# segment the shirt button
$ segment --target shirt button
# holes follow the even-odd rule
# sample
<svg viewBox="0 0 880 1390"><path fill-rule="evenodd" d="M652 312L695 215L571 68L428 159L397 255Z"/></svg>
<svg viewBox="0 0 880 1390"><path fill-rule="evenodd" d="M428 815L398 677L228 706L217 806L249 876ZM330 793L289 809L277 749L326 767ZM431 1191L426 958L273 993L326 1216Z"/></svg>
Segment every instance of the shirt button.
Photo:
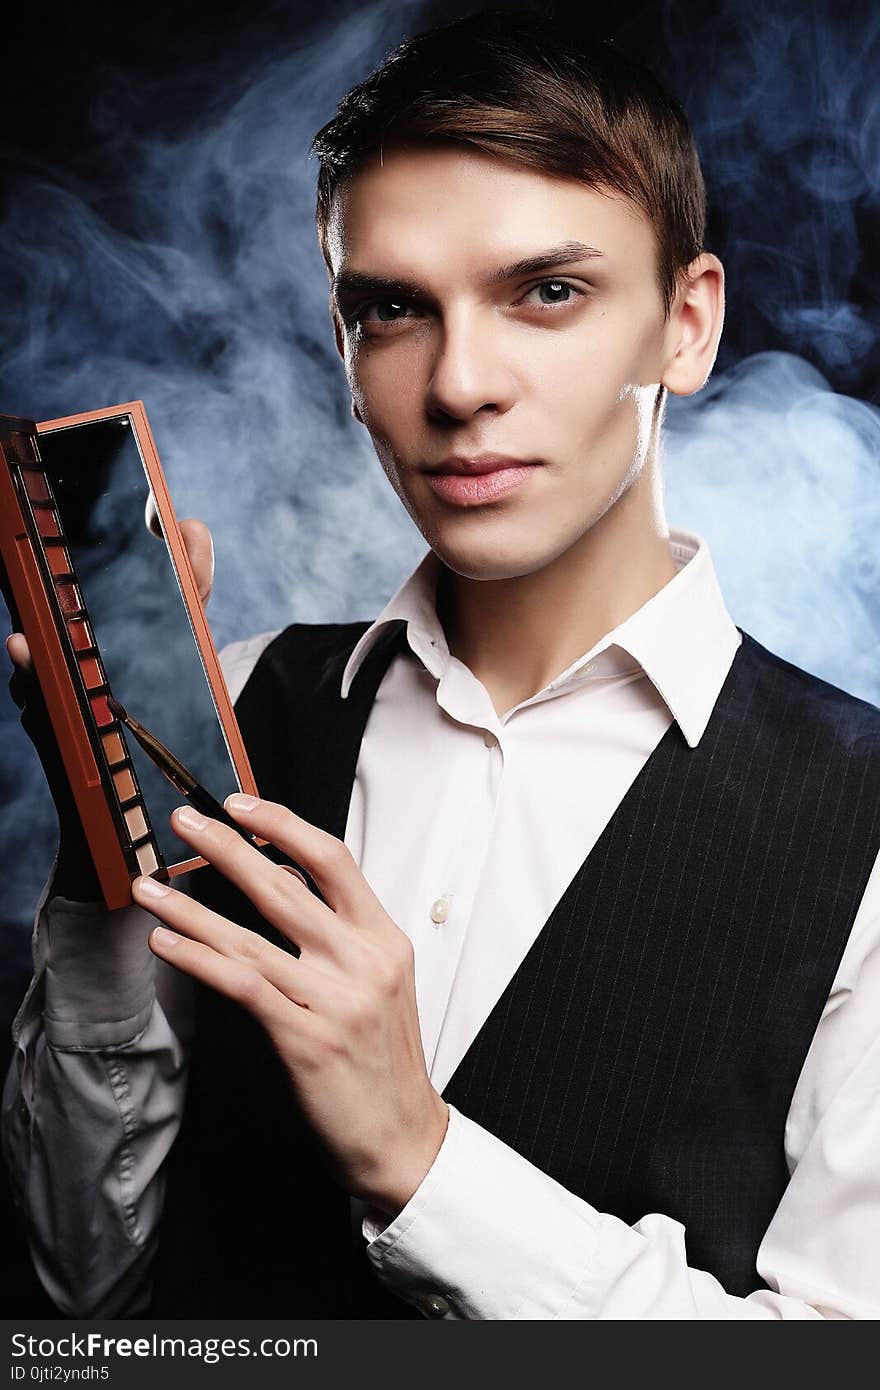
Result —
<svg viewBox="0 0 880 1390"><path fill-rule="evenodd" d="M493 748L498 744L498 740L495 734L488 730L484 731L483 738L484 743L487 748Z"/></svg>
<svg viewBox="0 0 880 1390"><path fill-rule="evenodd" d="M426 1296L421 1302L420 1306L422 1310L427 1316L439 1318L444 1317L450 1313L451 1309L448 1300L440 1294L435 1293Z"/></svg>
<svg viewBox="0 0 880 1390"><path fill-rule="evenodd" d="M431 920L437 925L444 923L448 917L450 909L450 903L448 897L443 896L437 899L432 905L430 912Z"/></svg>

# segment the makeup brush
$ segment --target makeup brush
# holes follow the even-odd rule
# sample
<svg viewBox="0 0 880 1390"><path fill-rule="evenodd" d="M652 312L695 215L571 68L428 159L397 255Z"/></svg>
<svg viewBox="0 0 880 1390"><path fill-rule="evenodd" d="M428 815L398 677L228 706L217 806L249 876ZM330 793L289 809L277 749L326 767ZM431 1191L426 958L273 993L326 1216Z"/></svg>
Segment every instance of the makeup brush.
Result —
<svg viewBox="0 0 880 1390"><path fill-rule="evenodd" d="M119 701L107 695L107 704L114 716L128 728L132 735L163 774L190 802L200 812L233 828L249 843L259 848L259 841L236 822L225 809L197 780L193 775L170 751L158 738L129 714Z"/></svg>

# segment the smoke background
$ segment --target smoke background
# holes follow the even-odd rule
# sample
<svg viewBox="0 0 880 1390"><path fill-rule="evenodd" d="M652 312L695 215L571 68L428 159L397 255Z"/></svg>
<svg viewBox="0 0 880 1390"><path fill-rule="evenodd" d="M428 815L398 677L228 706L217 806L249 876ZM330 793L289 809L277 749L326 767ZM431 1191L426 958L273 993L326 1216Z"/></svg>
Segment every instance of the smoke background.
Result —
<svg viewBox="0 0 880 1390"><path fill-rule="evenodd" d="M293 622L372 617L423 552L423 543L383 478L365 434L353 421L328 319L326 278L312 226L316 171L308 144L343 92L407 33L485 6L411 2L321 5L232 3L219 16L202 0L111 6L85 0L75 7L31 6L8 53L2 90L0 241L0 409L42 419L138 398L145 401L178 513L207 520L216 543L217 581L209 612L217 644ZM779 654L862 697L880 704L880 583L875 541L880 525L880 389L878 383L880 180L880 9L867 5L720 2L712 12L688 3L543 6L561 17L576 16L650 66L679 95L694 124L711 199L708 247L723 257L728 275L728 319L716 373L698 397L669 404L666 472L669 519L708 537L731 612L738 624ZM36 760L10 702L0 702L0 848L4 885L0 1013L8 1020L27 983L30 916L54 849L54 816Z"/></svg>

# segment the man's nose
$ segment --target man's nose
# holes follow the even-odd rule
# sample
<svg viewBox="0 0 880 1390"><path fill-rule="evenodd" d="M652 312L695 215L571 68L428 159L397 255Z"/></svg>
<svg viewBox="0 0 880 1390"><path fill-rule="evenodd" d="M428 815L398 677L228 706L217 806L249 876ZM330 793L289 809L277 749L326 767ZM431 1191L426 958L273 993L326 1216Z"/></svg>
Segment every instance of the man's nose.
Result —
<svg viewBox="0 0 880 1390"><path fill-rule="evenodd" d="M505 413L517 399L514 375L504 356L501 327L488 315L468 311L449 318L442 324L427 390L427 410L432 419L467 420L481 410Z"/></svg>

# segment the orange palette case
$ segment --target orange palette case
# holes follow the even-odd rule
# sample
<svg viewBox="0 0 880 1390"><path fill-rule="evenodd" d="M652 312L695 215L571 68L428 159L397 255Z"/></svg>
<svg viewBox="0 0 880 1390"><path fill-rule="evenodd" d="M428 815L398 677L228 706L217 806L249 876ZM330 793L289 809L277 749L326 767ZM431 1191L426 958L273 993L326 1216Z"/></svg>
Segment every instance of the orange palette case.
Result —
<svg viewBox="0 0 880 1390"><path fill-rule="evenodd" d="M184 846L167 825L170 812L183 799L115 717L107 702L111 695L155 734L220 802L232 791L257 791L142 403L135 402L43 423L0 415L0 552L5 572L4 590L16 628L24 632L106 902L111 910L131 903L130 883L140 873L166 878L203 865L202 859L178 859ZM156 516L163 539L153 533Z"/></svg>

